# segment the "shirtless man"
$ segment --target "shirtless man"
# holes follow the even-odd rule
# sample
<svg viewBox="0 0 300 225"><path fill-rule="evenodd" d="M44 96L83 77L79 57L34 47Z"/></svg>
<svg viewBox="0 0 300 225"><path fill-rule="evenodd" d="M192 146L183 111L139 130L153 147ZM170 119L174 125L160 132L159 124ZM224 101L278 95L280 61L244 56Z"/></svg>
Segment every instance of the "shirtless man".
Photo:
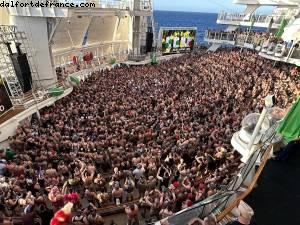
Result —
<svg viewBox="0 0 300 225"><path fill-rule="evenodd" d="M125 212L127 216L128 220L127 225L132 225L134 224L139 225L139 217L138 219L139 210L138 206L135 204L131 204L133 205L127 206L125 208Z"/></svg>

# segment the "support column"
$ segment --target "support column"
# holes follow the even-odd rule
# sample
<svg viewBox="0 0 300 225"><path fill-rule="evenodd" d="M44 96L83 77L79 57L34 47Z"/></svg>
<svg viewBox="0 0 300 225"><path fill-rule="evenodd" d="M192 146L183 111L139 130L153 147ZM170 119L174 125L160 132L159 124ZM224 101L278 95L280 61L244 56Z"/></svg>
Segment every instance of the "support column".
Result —
<svg viewBox="0 0 300 225"><path fill-rule="evenodd" d="M118 30L121 20L121 19L118 15L115 23L113 36L112 40L115 41L116 39L116 37Z"/></svg>
<svg viewBox="0 0 300 225"><path fill-rule="evenodd" d="M128 29L128 49L127 47L128 52L132 51L133 49L133 20L134 16L129 16L128 21L129 19L128 24L129 28Z"/></svg>
<svg viewBox="0 0 300 225"><path fill-rule="evenodd" d="M247 5L247 7L244 12L245 16L244 20L245 19L250 19L251 16L259 6L260 5Z"/></svg>
<svg viewBox="0 0 300 225"><path fill-rule="evenodd" d="M134 54L140 54L140 40L141 16L134 16L133 19L133 48ZM141 8L141 1L139 0L134 0L134 11L136 11L140 12Z"/></svg>
<svg viewBox="0 0 300 225"><path fill-rule="evenodd" d="M133 49L135 54L140 54L140 41L141 35L140 37L141 29L141 18L140 16L136 16L134 17L133 28Z"/></svg>

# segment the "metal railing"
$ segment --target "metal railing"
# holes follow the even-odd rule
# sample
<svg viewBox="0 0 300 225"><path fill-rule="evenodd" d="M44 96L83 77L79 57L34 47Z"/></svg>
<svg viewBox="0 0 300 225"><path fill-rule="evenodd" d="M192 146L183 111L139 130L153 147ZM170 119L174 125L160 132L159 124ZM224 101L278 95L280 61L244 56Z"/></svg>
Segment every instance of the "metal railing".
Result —
<svg viewBox="0 0 300 225"><path fill-rule="evenodd" d="M119 57L124 55L128 55L128 42L127 40L125 41L119 41L106 43L102 43L94 45L79 47L76 49L69 50L60 52L61 53L55 52L53 52L53 55L54 65L57 66L64 64L67 64L72 61L72 57L74 56L83 55L84 52L92 52L94 57L94 58L99 59L115 57Z"/></svg>
<svg viewBox="0 0 300 225"><path fill-rule="evenodd" d="M48 88L49 89L53 87L61 88L65 90L71 87L69 86L68 86L66 82L62 81L57 81L47 85L40 88L35 89L35 88L28 92L24 94L24 97L20 100L22 100L22 103L17 105L22 106L26 109L27 109L44 101L50 98L51 97L48 92ZM15 97L14 101L18 102L20 99L16 98Z"/></svg>
<svg viewBox="0 0 300 225"><path fill-rule="evenodd" d="M269 42L271 43L264 44L257 47L255 48L259 48L259 50L260 52L270 56L275 57L282 60L286 62L297 60L300 60L300 49L296 47L295 46L295 45L289 47L288 48L286 43L281 44L283 43Z"/></svg>
<svg viewBox="0 0 300 225"><path fill-rule="evenodd" d="M99 68L102 67L106 67L111 64L110 63L112 58L116 59L116 62L123 62L127 60L128 58L128 52L124 52L116 56L111 55L107 55L100 57L96 57L92 60L90 62L86 62L82 60L79 61L77 65L76 65L71 61L67 61L62 64L55 64L56 69L57 67L64 68L64 70L62 70L61 75L63 79L71 75L85 74L91 71L96 71L98 67Z"/></svg>
<svg viewBox="0 0 300 225"><path fill-rule="evenodd" d="M94 4L96 8L112 8L128 10L132 10L151 11L152 9L152 0L140 0L138 5L135 5L134 7L134 0L70 0L70 2L74 2L76 4L84 3L88 3L88 4L92 3ZM59 1L65 2L65 0L61 0Z"/></svg>
<svg viewBox="0 0 300 225"><path fill-rule="evenodd" d="M217 18L218 20L233 21L243 21L243 19L244 19L246 15L241 13L233 13L221 12L218 14L218 18Z"/></svg>
<svg viewBox="0 0 300 225"><path fill-rule="evenodd" d="M271 40L274 38L263 35L265 34L259 35L254 32L247 32L247 31L239 33L237 32L231 32L221 31L207 30L205 33L204 39L209 42L219 41L220 42L224 42L224 44L231 44L240 47L249 48L263 54L277 58L281 61L289 62L289 60L293 61L296 60L300 60L300 48L295 47L295 43L289 47L289 44L282 41Z"/></svg>
<svg viewBox="0 0 300 225"><path fill-rule="evenodd" d="M102 8L117 9L132 10L133 8L133 0L69 0L69 2L72 2L76 4L85 3L93 3L95 6L95 8ZM62 0L62 2L64 2L66 1Z"/></svg>
<svg viewBox="0 0 300 225"><path fill-rule="evenodd" d="M235 34L231 32L221 31L222 32L218 31L215 31L211 30L213 31L206 30L204 35L205 39L219 40L230 41L235 41L236 37L236 35Z"/></svg>
<svg viewBox="0 0 300 225"><path fill-rule="evenodd" d="M210 40L214 40L227 41L240 42L242 39L244 43L251 43L259 41L263 40L262 39L264 34L253 32L244 31L240 32L236 31L231 31L213 30L206 30L205 33L204 38Z"/></svg>
<svg viewBox="0 0 300 225"><path fill-rule="evenodd" d="M54 7L56 6L51 4L54 3L62 4L58 7L63 7L66 3L72 3L78 6L82 4L82 8L83 6L93 8L102 8L115 9L132 10L133 8L133 0L67 0L69 1L61 0L56 0L58 1L50 0L23 0L22 3L18 3L18 6L28 3L29 7L31 3L31 2L36 3L43 3L45 8L46 7ZM15 0L13 0L13 2L18 2ZM47 5L44 4L48 3L47 4Z"/></svg>
<svg viewBox="0 0 300 225"><path fill-rule="evenodd" d="M64 48L56 50L57 49L53 50L53 52L52 53L54 57L66 55L75 54L84 51L89 51L96 52L96 54L101 53L102 50L106 48L112 48L110 49L117 48L124 45L128 47L128 40L118 40L120 41L115 41L99 43L86 45L85 46L73 47L68 46L68 48Z"/></svg>
<svg viewBox="0 0 300 225"><path fill-rule="evenodd" d="M151 11L152 9L152 0L141 0L140 3L140 9L138 10L147 11Z"/></svg>
<svg viewBox="0 0 300 225"><path fill-rule="evenodd" d="M139 54L132 52L130 52L128 56L128 60L131 61L144 61L147 57L149 55L145 54Z"/></svg>
<svg viewBox="0 0 300 225"><path fill-rule="evenodd" d="M250 16L245 15L247 14L239 13L230 13L222 12L218 14L218 20L224 21L237 22L250 22L254 21L256 23L262 23L269 24L271 21L273 19L272 25L280 25L282 20L285 19L289 19L290 17L291 16L281 15L269 15L257 14L253 14Z"/></svg>

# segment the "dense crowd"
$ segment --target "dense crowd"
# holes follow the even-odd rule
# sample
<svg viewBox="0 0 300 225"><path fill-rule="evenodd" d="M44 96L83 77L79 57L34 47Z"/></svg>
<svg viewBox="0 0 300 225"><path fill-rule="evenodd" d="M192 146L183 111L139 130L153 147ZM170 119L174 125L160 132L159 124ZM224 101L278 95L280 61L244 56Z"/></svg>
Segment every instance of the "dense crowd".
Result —
<svg viewBox="0 0 300 225"><path fill-rule="evenodd" d="M73 93L41 111L41 120L36 120L30 125L23 125L18 128L15 136L10 139L11 155L2 150L0 154L0 216L25 216L31 225L34 218L40 217L42 224L48 224L53 213L69 201L74 203L73 224L104 224L99 209L112 204L119 206L123 203L129 203L125 209L129 225L139 220L139 212L146 221L165 218L214 194L236 174L240 165L239 156L231 147L230 142L233 133L239 130L242 119L250 112L261 112L264 97L270 93L274 93L279 107L286 108L299 95L300 83L298 69L284 64L273 68L273 63L250 51L230 50L221 50L203 55L187 55L158 64L132 67L122 66L92 74L85 82L74 88Z"/></svg>
<svg viewBox="0 0 300 225"><path fill-rule="evenodd" d="M208 29L207 32L207 38L212 39L220 39L224 40L240 42L242 41L248 43L254 43L257 45L263 44L264 41L272 38L275 36L271 33L267 32L262 32L255 30L246 29L238 28L240 29L230 31L226 31L218 29Z"/></svg>
<svg viewBox="0 0 300 225"><path fill-rule="evenodd" d="M277 57L286 57L299 58L299 41L297 40L284 41L282 38L278 37L274 34L269 32L261 32L253 30L245 29L239 29L231 31L218 30L214 29L208 29L206 34L206 38L211 39L223 40L228 41L234 41L236 45L245 46L245 44L251 44L256 51L260 51L269 55L274 55ZM294 48L294 51L290 51Z"/></svg>

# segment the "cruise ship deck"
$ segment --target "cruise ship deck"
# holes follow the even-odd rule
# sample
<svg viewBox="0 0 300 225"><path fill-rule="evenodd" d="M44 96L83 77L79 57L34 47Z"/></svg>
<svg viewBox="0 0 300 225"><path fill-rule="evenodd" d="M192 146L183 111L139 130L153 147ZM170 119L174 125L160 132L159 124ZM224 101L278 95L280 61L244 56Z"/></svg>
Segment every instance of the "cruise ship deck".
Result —
<svg viewBox="0 0 300 225"><path fill-rule="evenodd" d="M0 68L2 96L0 108L0 225L2 220L8 225L59 225L62 220L71 225L196 225L190 221L198 220L197 225L206 225L204 221L211 219L213 225L230 225L240 218L249 220L241 225L250 225L251 217L259 225L299 225L298 206L300 183L300 151L295 152L285 161L276 161L271 159L281 147L298 137L300 132L295 132L290 136L293 120L300 112L300 65L300 6L298 0L234 0L234 3L246 5L244 13L229 13L222 11L217 17L216 23L229 25L226 30L208 30L201 36L211 47L197 45L197 28L190 26L177 27L161 26L158 36L153 14L153 0L69 0L74 2L96 3L95 7L82 8L56 7L10 7L6 10L0 8ZM255 10L263 5L270 5L276 8L270 15L256 15ZM265 28L268 32L253 32L253 27ZM239 26L249 26L248 30L242 30Z"/></svg>

